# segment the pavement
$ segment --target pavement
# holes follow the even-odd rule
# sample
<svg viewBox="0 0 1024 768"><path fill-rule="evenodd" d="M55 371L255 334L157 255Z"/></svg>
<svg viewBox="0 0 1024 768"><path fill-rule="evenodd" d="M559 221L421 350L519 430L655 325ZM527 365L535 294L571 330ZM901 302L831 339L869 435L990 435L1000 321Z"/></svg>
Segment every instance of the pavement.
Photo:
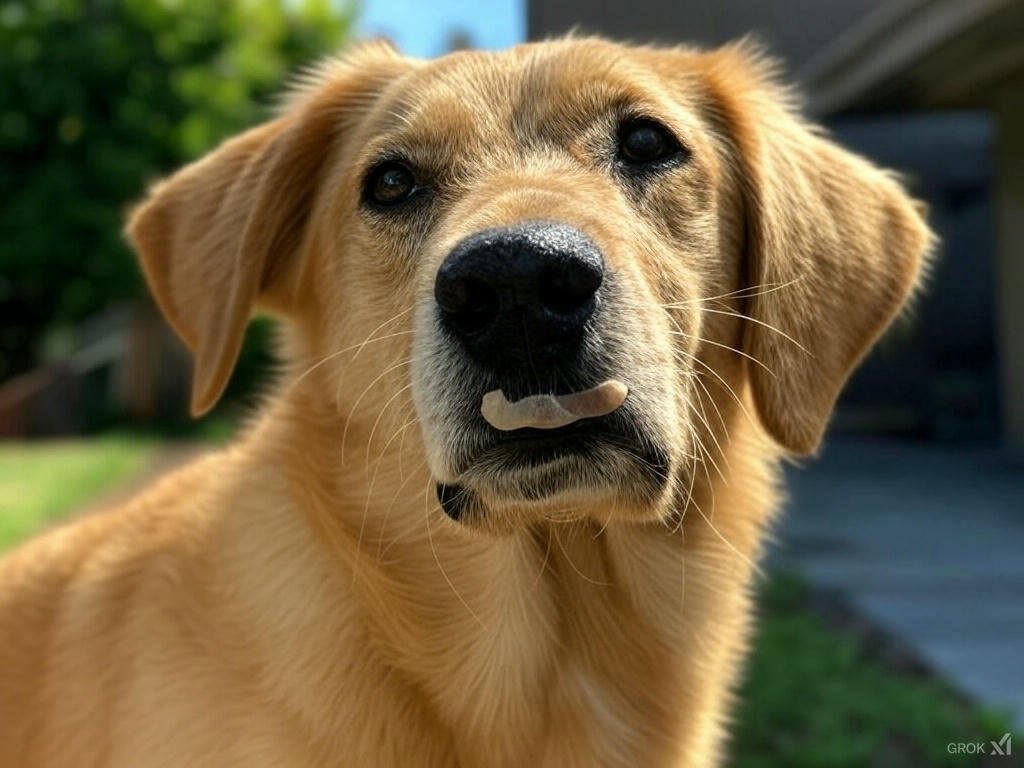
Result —
<svg viewBox="0 0 1024 768"><path fill-rule="evenodd" d="M993 448L840 436L831 439L819 459L787 471L791 498L768 566L801 571L813 586L840 592L853 610L878 626L973 700L1009 713L1018 727L1024 727L1024 459Z"/></svg>

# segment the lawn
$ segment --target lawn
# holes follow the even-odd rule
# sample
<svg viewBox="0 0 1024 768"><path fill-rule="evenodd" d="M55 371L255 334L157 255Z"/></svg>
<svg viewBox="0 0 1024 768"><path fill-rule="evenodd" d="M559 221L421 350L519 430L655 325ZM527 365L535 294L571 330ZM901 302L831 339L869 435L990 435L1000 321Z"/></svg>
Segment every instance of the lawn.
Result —
<svg viewBox="0 0 1024 768"><path fill-rule="evenodd" d="M759 629L736 714L728 765L734 768L948 768L989 765L1008 768L1022 765L1016 757L988 759L950 754L946 746L952 741L985 741L1000 738L1007 729L1007 719L966 702L941 681L921 670L892 663L892 655L880 652L877 639L858 631L845 631L823 615L804 583L792 575L776 575L767 579L761 587ZM93 439L30 443L0 443L0 549L5 549L143 470L162 444L154 437L113 435Z"/></svg>
<svg viewBox="0 0 1024 768"><path fill-rule="evenodd" d="M155 439L128 435L110 435L96 438L30 442L0 442L0 551L5 549L85 504L145 467L160 445Z"/></svg>
<svg viewBox="0 0 1024 768"><path fill-rule="evenodd" d="M737 712L729 767L742 768L947 768L988 765L1017 768L1022 764L1017 757L983 757L949 754L949 742L988 742L1007 733L1009 718L999 713L988 712L968 702L918 664L907 662L905 649L893 648L889 639L879 640L877 629L837 630L818 606L813 608L809 588L794 575L776 574L762 585L759 602L759 629Z"/></svg>

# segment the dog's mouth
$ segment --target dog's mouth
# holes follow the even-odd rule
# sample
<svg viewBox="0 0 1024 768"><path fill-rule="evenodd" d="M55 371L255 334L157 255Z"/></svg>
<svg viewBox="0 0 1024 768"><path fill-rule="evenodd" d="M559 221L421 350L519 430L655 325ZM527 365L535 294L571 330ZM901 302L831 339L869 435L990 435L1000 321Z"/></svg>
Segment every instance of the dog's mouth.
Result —
<svg viewBox="0 0 1024 768"><path fill-rule="evenodd" d="M532 469L570 460L595 458L602 449L620 447L626 449L636 448L634 437L624 429L623 420L608 416L583 419L568 425L552 429L526 427L505 432L489 430L489 443L477 456L473 463L490 471L502 471L513 472Z"/></svg>
<svg viewBox="0 0 1024 768"><path fill-rule="evenodd" d="M654 500L669 482L671 461L668 451L646 430L640 428L631 409L623 408L607 415L583 419L555 428L527 427L503 431L484 424L477 432L473 450L465 454L452 481L437 484L437 497L444 511L452 519L463 521L483 515L491 506L552 507L568 506L604 497L630 493Z"/></svg>

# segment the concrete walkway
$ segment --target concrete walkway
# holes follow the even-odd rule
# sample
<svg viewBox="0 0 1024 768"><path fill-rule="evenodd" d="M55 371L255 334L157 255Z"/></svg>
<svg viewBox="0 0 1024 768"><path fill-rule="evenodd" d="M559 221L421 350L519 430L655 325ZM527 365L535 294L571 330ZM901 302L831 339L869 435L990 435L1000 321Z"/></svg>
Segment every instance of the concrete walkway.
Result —
<svg viewBox="0 0 1024 768"><path fill-rule="evenodd" d="M1024 461L992 449L845 437L832 438L819 460L788 472L792 500L781 526L770 566L798 569L816 586L840 590L856 611L891 634L962 691L983 704L1009 711L1019 726L1024 726Z"/></svg>

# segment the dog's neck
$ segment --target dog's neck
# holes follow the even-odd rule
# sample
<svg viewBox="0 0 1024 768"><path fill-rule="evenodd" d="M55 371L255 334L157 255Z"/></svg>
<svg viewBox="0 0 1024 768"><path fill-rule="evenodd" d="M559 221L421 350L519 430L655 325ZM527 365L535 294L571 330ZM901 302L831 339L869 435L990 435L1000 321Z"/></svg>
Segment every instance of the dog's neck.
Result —
<svg viewBox="0 0 1024 768"><path fill-rule="evenodd" d="M731 450L720 463L724 479L710 473L695 481L692 499L679 525L607 523L537 524L501 538L468 530L439 512L432 481L414 435L385 462L375 462L367 431L374 423L350 422L344 451L341 442L346 420L319 414L297 393L278 401L267 419L253 429L276 431L278 439L253 441L278 452L260 459L278 478L290 515L305 521L307 534L294 536L317 550L298 558L315 599L330 603L333 589L354 593L361 615L350 619L368 627L366 663L382 664L417 693L426 714L449 726L459 754L488 754L490 764L519 764L542 756L553 764L572 764L581 758L556 755L560 744L604 744L603 749L634 757L625 762L642 765L659 752L677 750L686 733L714 733L698 726L694 712L713 712L693 670L718 666L743 645L746 595L734 586L749 582L761 532L751 519L733 520L727 511L771 503L772 472L739 449L746 437L741 419L732 424ZM280 663L296 663L304 648L310 665L331 648L330 628L297 625L301 635L280 646ZM749 479L742 489L727 484L730 471ZM566 722L579 730L578 739L566 738ZM562 723L559 735L546 732L549 722ZM679 658L676 648L690 648L688 659ZM282 532L283 550L294 534ZM332 615L329 607L322 605L317 615Z"/></svg>

